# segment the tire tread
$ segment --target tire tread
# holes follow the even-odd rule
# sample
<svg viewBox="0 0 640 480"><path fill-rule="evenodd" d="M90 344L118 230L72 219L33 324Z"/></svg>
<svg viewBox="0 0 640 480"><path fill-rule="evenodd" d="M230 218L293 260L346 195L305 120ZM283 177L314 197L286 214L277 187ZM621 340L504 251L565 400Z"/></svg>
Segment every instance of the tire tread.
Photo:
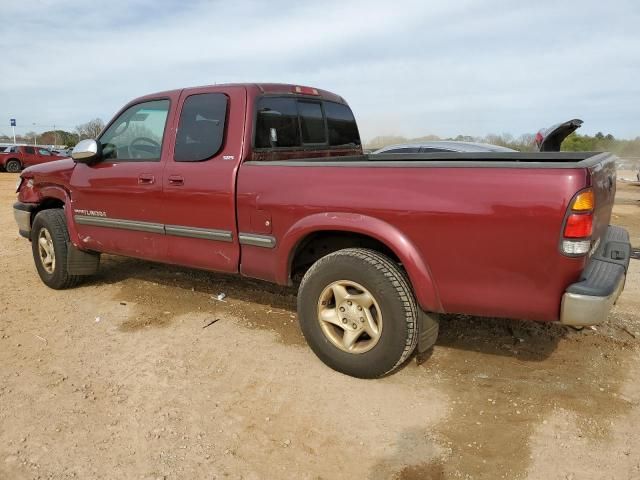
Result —
<svg viewBox="0 0 640 480"><path fill-rule="evenodd" d="M67 268L67 259L68 245L70 241L64 211L63 209L56 208L44 210L38 213L34 222L34 226L38 220L47 226L54 242L63 245L60 251L56 251L56 269L60 268L62 269L59 273L59 280L54 283L50 284L46 282L49 287L56 289L67 289L76 286L82 278L82 276L69 274ZM39 260L36 256L34 249L34 259L37 263ZM38 234L34 231L34 237ZM31 241L38 241L35 238Z"/></svg>
<svg viewBox="0 0 640 480"><path fill-rule="evenodd" d="M375 268L388 280L389 284L396 292L404 307L404 318L407 328L407 336L404 349L397 361L394 365L379 376L384 376L390 373L402 365L415 349L418 342L418 320L419 310L407 276L404 271L387 256L377 251L364 248L348 248L334 252L323 257L313 264L303 277L300 287L302 291L306 282L313 277L315 272L323 267L325 263L338 256L345 256L355 258L367 263Z"/></svg>

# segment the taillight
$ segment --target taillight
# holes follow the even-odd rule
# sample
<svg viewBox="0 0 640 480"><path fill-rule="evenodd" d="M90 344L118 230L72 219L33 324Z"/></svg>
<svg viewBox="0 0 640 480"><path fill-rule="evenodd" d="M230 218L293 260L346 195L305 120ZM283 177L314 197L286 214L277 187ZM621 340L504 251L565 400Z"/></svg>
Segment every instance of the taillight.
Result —
<svg viewBox="0 0 640 480"><path fill-rule="evenodd" d="M590 189L577 194L572 203L572 211L593 211L594 207L594 198L593 191Z"/></svg>
<svg viewBox="0 0 640 480"><path fill-rule="evenodd" d="M583 238L590 237L592 232L592 223L593 217L592 213L587 213L585 214L573 214L569 215L566 221L564 232L564 237L569 238Z"/></svg>
<svg viewBox="0 0 640 480"><path fill-rule="evenodd" d="M587 189L578 193L573 199L569 207L569 211L564 223L563 232L563 238L561 243L562 253L570 255L583 255L589 252L591 245L591 238L593 231L593 220L595 204L593 189Z"/></svg>

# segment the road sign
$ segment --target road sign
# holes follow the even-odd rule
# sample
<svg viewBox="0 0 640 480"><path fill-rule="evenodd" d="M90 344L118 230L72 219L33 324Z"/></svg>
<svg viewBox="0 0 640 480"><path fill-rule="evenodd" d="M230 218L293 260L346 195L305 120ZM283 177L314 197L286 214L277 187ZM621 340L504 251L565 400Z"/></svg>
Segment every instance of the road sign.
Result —
<svg viewBox="0 0 640 480"><path fill-rule="evenodd" d="M11 120L10 118L10 126L15 127L16 125L16 119L12 118Z"/></svg>

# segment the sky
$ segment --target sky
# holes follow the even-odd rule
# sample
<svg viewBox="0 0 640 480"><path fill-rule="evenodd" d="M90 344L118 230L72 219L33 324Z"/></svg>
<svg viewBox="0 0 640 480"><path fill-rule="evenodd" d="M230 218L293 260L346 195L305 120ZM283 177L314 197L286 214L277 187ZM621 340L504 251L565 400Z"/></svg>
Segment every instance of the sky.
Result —
<svg viewBox="0 0 640 480"><path fill-rule="evenodd" d="M637 0L583 1L443 0L398 0L248 1L108 0L100 2L81 0L0 0L0 133L10 135L9 118L17 118L17 133L50 130L53 125L66 131L97 116L107 121L130 99L156 91L225 82L283 82L324 88L345 97L354 111L364 141L379 135L438 136L535 133L540 128L575 117L586 121L580 133L605 132L624 139L640 136L640 4Z"/></svg>

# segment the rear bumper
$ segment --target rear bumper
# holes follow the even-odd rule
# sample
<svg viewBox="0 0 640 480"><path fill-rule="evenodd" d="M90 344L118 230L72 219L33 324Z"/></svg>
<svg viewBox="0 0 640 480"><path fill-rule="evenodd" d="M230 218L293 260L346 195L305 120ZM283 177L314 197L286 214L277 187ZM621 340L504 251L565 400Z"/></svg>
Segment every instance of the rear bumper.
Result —
<svg viewBox="0 0 640 480"><path fill-rule="evenodd" d="M583 273L583 277L580 281L569 286L563 296L561 306L560 322L568 325L579 326L588 326L598 324L605 321L612 307L623 290L630 258L631 250L628 233L620 227L610 226L597 252L593 255Z"/></svg>
<svg viewBox="0 0 640 480"><path fill-rule="evenodd" d="M14 217L18 226L19 231L20 235L26 238L30 238L31 230L31 215L36 206L35 204L29 204L20 202L16 202L13 206Z"/></svg>

